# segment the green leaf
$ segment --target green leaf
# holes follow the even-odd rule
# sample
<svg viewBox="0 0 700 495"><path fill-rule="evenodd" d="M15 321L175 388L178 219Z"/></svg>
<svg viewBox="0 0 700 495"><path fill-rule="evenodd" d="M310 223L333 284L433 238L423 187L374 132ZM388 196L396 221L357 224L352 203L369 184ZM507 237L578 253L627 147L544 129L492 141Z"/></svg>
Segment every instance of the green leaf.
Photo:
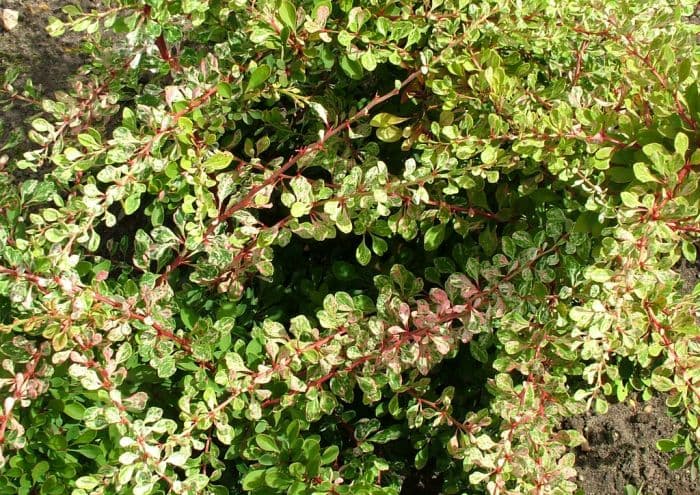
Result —
<svg viewBox="0 0 700 495"><path fill-rule="evenodd" d="M265 482L268 487L278 489L282 489L288 487L291 483L291 478L286 474L280 471L280 469L274 467L266 470L265 478Z"/></svg>
<svg viewBox="0 0 700 495"><path fill-rule="evenodd" d="M141 193L131 193L125 200L123 204L124 211L126 215L130 215L134 213L139 209L141 200Z"/></svg>
<svg viewBox="0 0 700 495"><path fill-rule="evenodd" d="M293 203L290 209L290 212L293 217L298 218L302 217L310 212L313 206L310 204L297 201Z"/></svg>
<svg viewBox="0 0 700 495"><path fill-rule="evenodd" d="M607 414L609 408L609 404L608 403L605 399L601 398L596 398L594 402L594 407L596 414L601 415L603 415Z"/></svg>
<svg viewBox="0 0 700 495"><path fill-rule="evenodd" d="M608 269L598 268L589 269L586 273L586 277L596 282L601 283L606 282L612 278L613 272Z"/></svg>
<svg viewBox="0 0 700 495"><path fill-rule="evenodd" d="M359 264L363 266L367 266L371 260L371 253L365 242L364 237L359 245L356 250L356 258Z"/></svg>
<svg viewBox="0 0 700 495"><path fill-rule="evenodd" d="M428 447L424 447L418 451L415 456L414 463L416 470L422 470L426 466L429 459L429 451Z"/></svg>
<svg viewBox="0 0 700 495"><path fill-rule="evenodd" d="M218 94L225 98L231 98L232 96L232 89L231 85L225 82L221 82L217 84L217 88Z"/></svg>
<svg viewBox="0 0 700 495"><path fill-rule="evenodd" d="M248 92L257 88L264 84L270 76L272 71L268 65L263 64L257 67L253 72L247 85L246 92Z"/></svg>
<svg viewBox="0 0 700 495"><path fill-rule="evenodd" d="M689 139L687 135L683 133L679 133L675 135L674 143L674 147L677 154L685 158L686 151L687 153L689 146Z"/></svg>
<svg viewBox="0 0 700 495"><path fill-rule="evenodd" d="M686 465L686 461L690 459L684 453L680 453L671 457L668 462L668 465L671 470L677 470L682 468Z"/></svg>
<svg viewBox="0 0 700 495"><path fill-rule="evenodd" d="M383 238L372 235L371 237L372 243L372 250L375 254L379 256L383 256L387 252L388 248L388 244Z"/></svg>
<svg viewBox="0 0 700 495"><path fill-rule="evenodd" d="M498 247L498 238L496 234L495 227L491 228L487 227L479 234L479 244L487 255L491 256L495 253Z"/></svg>
<svg viewBox="0 0 700 495"><path fill-rule="evenodd" d="M197 322L199 318L199 316L196 311L189 307L183 306L180 311L180 316L185 326L188 330L192 330Z"/></svg>
<svg viewBox="0 0 700 495"><path fill-rule="evenodd" d="M675 386L672 380L655 372L651 375L651 383L652 387L658 391L663 392L667 392L675 388Z"/></svg>
<svg viewBox="0 0 700 495"><path fill-rule="evenodd" d="M695 263L697 256L697 249L695 244L689 240L683 239L681 242L681 249L684 257L687 261L691 263Z"/></svg>
<svg viewBox="0 0 700 495"><path fill-rule="evenodd" d="M67 403L64 407L63 412L68 416L73 419L78 420L82 420L85 412L85 408L80 404L72 402L74 403Z"/></svg>
<svg viewBox="0 0 700 495"><path fill-rule="evenodd" d="M327 465L333 463L337 458L339 454L339 447L336 445L331 445L325 449L321 456L321 465Z"/></svg>
<svg viewBox="0 0 700 495"><path fill-rule="evenodd" d="M637 195L631 192L626 191L622 191L620 194L621 200L624 205L630 208L635 208L641 206L641 202L639 200Z"/></svg>
<svg viewBox="0 0 700 495"><path fill-rule="evenodd" d="M639 495L637 490L635 486L633 485L627 484L629 485L625 485L624 490L624 495Z"/></svg>
<svg viewBox="0 0 700 495"><path fill-rule="evenodd" d="M281 20L290 30L295 31L296 29L297 16L296 13L296 8L292 2L288 0L283 0L280 5L278 13Z"/></svg>
<svg viewBox="0 0 700 495"><path fill-rule="evenodd" d="M82 476L75 481L77 488L87 490L91 490L95 488L100 484L100 480L93 476Z"/></svg>
<svg viewBox="0 0 700 495"><path fill-rule="evenodd" d="M404 122L410 118L406 117L401 117L397 116L387 113L382 112L377 114L371 119L370 126L382 128L392 126Z"/></svg>
<svg viewBox="0 0 700 495"><path fill-rule="evenodd" d="M167 357L167 358L160 360L156 366L157 375L161 378L167 378L175 374L176 370L175 359L171 356Z"/></svg>
<svg viewBox="0 0 700 495"><path fill-rule="evenodd" d="M360 61L362 65L367 71L371 72L375 70L377 66L377 61L373 54L369 51L363 53L360 57Z"/></svg>
<svg viewBox="0 0 700 495"><path fill-rule="evenodd" d="M676 447L676 443L673 441L669 439L661 439L656 442L656 447L659 451L664 452L669 452L673 451Z"/></svg>
<svg viewBox="0 0 700 495"><path fill-rule="evenodd" d="M437 250L444 240L446 231L446 224L438 224L429 228L426 232L424 236L424 247L426 251L433 251Z"/></svg>
<svg viewBox="0 0 700 495"><path fill-rule="evenodd" d="M204 170L209 173L225 169L229 166L233 159L233 155L227 151L223 152L218 150L216 153L206 160L203 164Z"/></svg>
<svg viewBox="0 0 700 495"><path fill-rule="evenodd" d="M255 438L257 445L263 450L269 452L279 452L279 448L275 440L272 436L265 434L258 434Z"/></svg>
<svg viewBox="0 0 700 495"><path fill-rule="evenodd" d="M351 78L357 80L362 79L363 75L362 65L357 61L349 59L347 55L343 55L340 60L340 66L345 73Z"/></svg>
<svg viewBox="0 0 700 495"><path fill-rule="evenodd" d="M44 475L49 471L50 467L49 463L45 461L41 461L36 464L32 467L31 473L32 477L35 482L42 480Z"/></svg>
<svg viewBox="0 0 700 495"><path fill-rule="evenodd" d="M328 125L328 113L325 107L319 103L315 102L309 102L309 107L315 111L324 123L327 127Z"/></svg>
<svg viewBox="0 0 700 495"><path fill-rule="evenodd" d="M647 165L641 162L638 162L633 165L633 169L634 175L638 181L643 183L654 182L659 182L651 173Z"/></svg>
<svg viewBox="0 0 700 495"><path fill-rule="evenodd" d="M241 481L241 485L244 491L251 491L263 487L264 483L265 470L263 469L261 470L254 470L249 472L245 475Z"/></svg>
<svg viewBox="0 0 700 495"><path fill-rule="evenodd" d="M402 130L395 126L386 127L378 128L376 132L378 139L384 142L390 143L395 142L400 140L402 136Z"/></svg>
<svg viewBox="0 0 700 495"><path fill-rule="evenodd" d="M97 459L100 457L104 457L104 453L102 449L97 445L83 445L77 449L78 453L87 458L93 460Z"/></svg>
<svg viewBox="0 0 700 495"><path fill-rule="evenodd" d="M44 236L48 241L52 243L56 243L60 242L67 237L66 233L65 233L60 229L56 227L53 227L45 231Z"/></svg>

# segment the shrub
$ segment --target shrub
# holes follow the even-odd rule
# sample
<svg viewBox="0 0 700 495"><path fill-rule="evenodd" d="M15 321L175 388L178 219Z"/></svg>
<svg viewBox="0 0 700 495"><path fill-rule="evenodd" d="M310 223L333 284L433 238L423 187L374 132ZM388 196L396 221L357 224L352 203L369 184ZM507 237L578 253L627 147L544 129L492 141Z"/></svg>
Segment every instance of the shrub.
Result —
<svg viewBox="0 0 700 495"><path fill-rule="evenodd" d="M0 180L0 350L2 354L1 493L83 494L387 494L417 493L419 483L447 493L564 494L576 491L573 450L584 438L560 427L563 419L589 408L604 414L609 401L662 393L683 426L675 437L658 442L676 468L697 463L700 370L699 289L684 294L674 267L682 257L695 262L699 226L698 70L697 30L682 22L696 1L441 0L405 2L390 0L110 0L91 13L69 5L49 26L50 33L85 32L87 63L70 92L43 99L8 71L3 90L5 101L39 106L27 136L34 148L5 164ZM21 170L33 172L32 180L14 180Z"/></svg>

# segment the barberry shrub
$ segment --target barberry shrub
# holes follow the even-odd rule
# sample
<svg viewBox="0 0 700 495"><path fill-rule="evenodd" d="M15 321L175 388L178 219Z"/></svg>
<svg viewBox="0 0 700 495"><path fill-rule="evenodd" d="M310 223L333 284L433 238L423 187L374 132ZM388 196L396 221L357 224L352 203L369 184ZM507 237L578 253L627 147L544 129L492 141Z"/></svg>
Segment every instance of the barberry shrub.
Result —
<svg viewBox="0 0 700 495"><path fill-rule="evenodd" d="M7 70L2 92L5 104L36 106L25 152L4 160L0 178L1 494L380 494L417 493L421 484L446 494L564 494L576 492L574 448L585 438L562 427L564 419L589 409L604 415L608 402L648 398L660 391L681 426L675 437L659 441L674 467L697 468L700 406L699 287L685 292L674 268L682 257L694 263L700 223L700 151L697 29L684 23L696 0L424 0L106 0L90 13L70 5L47 27L54 36L69 30L85 33L85 64L70 91L46 99Z"/></svg>

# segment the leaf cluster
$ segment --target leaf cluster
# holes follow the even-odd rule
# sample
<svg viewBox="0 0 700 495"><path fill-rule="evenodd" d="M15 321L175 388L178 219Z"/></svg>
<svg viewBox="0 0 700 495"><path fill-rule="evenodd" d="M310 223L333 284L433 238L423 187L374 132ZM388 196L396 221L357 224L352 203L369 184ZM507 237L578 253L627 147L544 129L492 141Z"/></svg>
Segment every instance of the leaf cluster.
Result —
<svg viewBox="0 0 700 495"><path fill-rule="evenodd" d="M660 392L683 425L674 437L658 442L676 468L698 465L700 394L699 286L687 294L674 268L682 258L695 263L700 229L699 60L695 28L684 22L695 1L589 1L433 0L429 1L357 0L106 0L92 12L70 5L47 26L51 35L83 31L88 62L71 91L44 99L29 82L20 87L15 70L4 75L0 105L30 105L39 113L24 136L13 132L4 148L22 143L30 150L0 161L0 494L322 494L399 495L430 483L445 494L564 494L576 492L574 448L585 441L581 433L562 428L563 419L590 409L604 415L610 401L646 399ZM25 170L33 178L15 180Z"/></svg>

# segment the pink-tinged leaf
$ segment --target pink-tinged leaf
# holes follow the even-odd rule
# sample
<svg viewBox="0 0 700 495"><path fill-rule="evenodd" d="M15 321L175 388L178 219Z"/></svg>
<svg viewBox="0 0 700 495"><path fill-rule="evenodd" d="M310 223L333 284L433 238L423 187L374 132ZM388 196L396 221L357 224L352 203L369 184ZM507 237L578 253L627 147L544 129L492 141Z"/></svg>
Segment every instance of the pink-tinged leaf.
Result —
<svg viewBox="0 0 700 495"><path fill-rule="evenodd" d="M443 289L433 288L430 292L430 296L433 301L438 305L438 314L442 314L446 313L449 309L451 305L450 301L447 294Z"/></svg>
<svg viewBox="0 0 700 495"><path fill-rule="evenodd" d="M399 317L404 327L407 327L408 325L410 314L410 308L408 304L404 302L402 302L399 307Z"/></svg>

